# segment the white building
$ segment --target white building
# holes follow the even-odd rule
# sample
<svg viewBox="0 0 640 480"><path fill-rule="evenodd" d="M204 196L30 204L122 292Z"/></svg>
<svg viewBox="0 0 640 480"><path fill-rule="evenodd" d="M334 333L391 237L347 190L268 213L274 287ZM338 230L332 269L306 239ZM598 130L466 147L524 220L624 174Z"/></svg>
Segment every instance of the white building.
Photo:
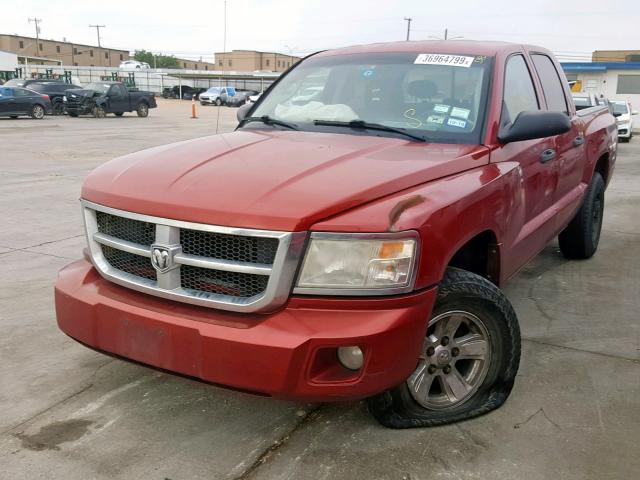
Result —
<svg viewBox="0 0 640 480"><path fill-rule="evenodd" d="M582 62L570 63L562 63L563 69L569 81L580 81L582 92L590 92L598 95L602 94L610 100L628 100L636 109L640 108L640 62Z"/></svg>
<svg viewBox="0 0 640 480"><path fill-rule="evenodd" d="M16 54L4 51L0 51L0 78L6 78L6 74L10 73L13 74L18 66L18 59Z"/></svg>

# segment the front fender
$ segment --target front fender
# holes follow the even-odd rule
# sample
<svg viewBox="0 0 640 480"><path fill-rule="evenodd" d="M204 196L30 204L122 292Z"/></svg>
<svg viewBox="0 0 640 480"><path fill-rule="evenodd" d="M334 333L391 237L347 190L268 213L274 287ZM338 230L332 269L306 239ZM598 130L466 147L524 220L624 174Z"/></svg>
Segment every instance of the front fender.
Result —
<svg viewBox="0 0 640 480"><path fill-rule="evenodd" d="M409 230L416 230L420 232L422 249L417 272L416 289L425 288L440 282L451 259L459 249L477 234L487 231L492 232L499 246L504 243L509 244L524 221L523 203L517 200L520 184L520 171L516 163L505 162L498 164L491 164L424 184L378 200L315 224L312 230L317 231L350 232L391 232ZM498 248L499 264L503 264L504 248ZM498 283L505 279L505 272L499 271L496 279Z"/></svg>

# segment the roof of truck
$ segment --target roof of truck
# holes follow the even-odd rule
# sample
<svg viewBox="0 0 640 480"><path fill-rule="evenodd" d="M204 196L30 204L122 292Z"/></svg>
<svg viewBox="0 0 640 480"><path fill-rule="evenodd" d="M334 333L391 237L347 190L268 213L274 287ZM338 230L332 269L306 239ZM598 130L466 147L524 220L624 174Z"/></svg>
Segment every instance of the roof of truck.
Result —
<svg viewBox="0 0 640 480"><path fill-rule="evenodd" d="M493 56L501 52L508 51L506 52L532 48L538 50L547 50L539 47L508 42L494 41L450 40L423 40L421 41L404 41L351 46L324 51L318 56L332 55L366 53L404 52L407 53L442 53L466 55L478 55Z"/></svg>

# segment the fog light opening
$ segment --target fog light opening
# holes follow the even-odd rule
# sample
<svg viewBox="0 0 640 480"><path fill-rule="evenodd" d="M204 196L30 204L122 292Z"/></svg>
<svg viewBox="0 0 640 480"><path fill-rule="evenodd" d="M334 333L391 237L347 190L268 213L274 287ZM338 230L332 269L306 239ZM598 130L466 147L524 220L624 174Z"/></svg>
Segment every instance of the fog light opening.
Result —
<svg viewBox="0 0 640 480"><path fill-rule="evenodd" d="M362 349L357 346L349 346L345 347L338 347L337 352L338 359L342 365L346 368L350 370L358 370L362 368L364 359L364 355Z"/></svg>

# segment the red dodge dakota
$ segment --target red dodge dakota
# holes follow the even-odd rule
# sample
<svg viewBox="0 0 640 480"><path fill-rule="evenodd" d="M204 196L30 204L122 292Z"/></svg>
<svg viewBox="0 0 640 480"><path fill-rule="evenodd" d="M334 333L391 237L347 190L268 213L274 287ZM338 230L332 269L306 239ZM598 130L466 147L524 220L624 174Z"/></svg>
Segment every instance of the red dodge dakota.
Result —
<svg viewBox="0 0 640 480"><path fill-rule="evenodd" d="M576 111L566 79L553 54L541 47L494 42L427 41L378 44L321 52L305 58L280 77L259 100L238 110L239 127L233 132L153 148L109 161L92 172L82 187L81 204L88 244L84 257L61 270L55 288L56 317L61 330L86 346L115 356L244 391L307 401L367 399L371 414L384 425L395 428L438 425L483 414L502 405L513 387L520 359L520 334L516 314L499 287L558 235L561 252L570 259L589 259L597 250L604 212L604 194L616 161L617 135L614 117L602 106Z"/></svg>

